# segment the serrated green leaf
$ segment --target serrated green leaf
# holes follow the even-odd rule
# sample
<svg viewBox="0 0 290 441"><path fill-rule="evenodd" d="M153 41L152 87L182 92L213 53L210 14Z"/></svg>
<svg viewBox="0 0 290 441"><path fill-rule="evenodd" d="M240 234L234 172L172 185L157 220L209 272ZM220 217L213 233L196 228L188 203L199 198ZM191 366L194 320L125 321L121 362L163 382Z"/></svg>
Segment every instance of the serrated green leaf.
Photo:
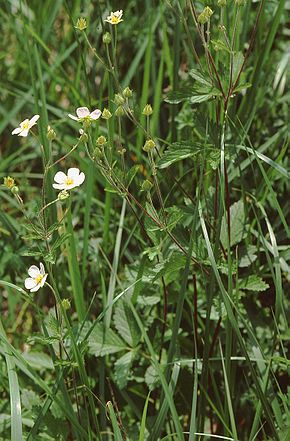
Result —
<svg viewBox="0 0 290 441"><path fill-rule="evenodd" d="M242 200L234 203L230 208L230 227L231 233L230 242L230 246L233 246L241 241L245 232L245 219L244 204ZM222 221L220 239L223 245L226 249L228 240L227 237L228 233L227 228L227 220L226 215L224 215Z"/></svg>
<svg viewBox="0 0 290 441"><path fill-rule="evenodd" d="M212 86L212 82L211 84L210 78L207 77L204 72L201 72L197 69L192 68L191 70L190 68L189 74L191 77L199 83L209 87L210 89Z"/></svg>
<svg viewBox="0 0 290 441"><path fill-rule="evenodd" d="M270 287L269 286L262 278L256 275L251 275L247 278L242 280L239 287L241 289L260 292L266 290Z"/></svg>
<svg viewBox="0 0 290 441"><path fill-rule="evenodd" d="M63 234L59 237L56 240L52 245L51 248L51 253L55 252L57 248L59 248L71 235L70 233L67 233Z"/></svg>
<svg viewBox="0 0 290 441"><path fill-rule="evenodd" d="M107 329L104 334L104 329L101 324L97 324L89 336L88 341L89 353L96 356L102 356L115 353L126 349L126 346L123 340L111 329Z"/></svg>
<svg viewBox="0 0 290 441"><path fill-rule="evenodd" d="M233 61L232 80L233 85L236 81L238 77L238 75L243 65L244 60L244 56L242 52L239 51L239 52L234 53L233 57Z"/></svg>
<svg viewBox="0 0 290 441"><path fill-rule="evenodd" d="M161 158L157 164L158 168L162 169L167 167L174 163L187 158L192 157L199 153L202 149L201 143L190 143L192 142L180 141L182 142L177 142L170 145L168 149L164 152Z"/></svg>
<svg viewBox="0 0 290 441"><path fill-rule="evenodd" d="M30 351L32 352L26 352L22 353L22 357L27 361L28 361L32 368L40 370L45 369L53 369L53 363L51 359L46 353L42 352Z"/></svg>
<svg viewBox="0 0 290 441"><path fill-rule="evenodd" d="M120 388L121 389L122 389L126 386L128 382L130 369L134 358L134 354L133 351L129 351L131 352L126 353L115 362L115 374L116 382Z"/></svg>
<svg viewBox="0 0 290 441"><path fill-rule="evenodd" d="M131 347L135 347L139 343L141 336L141 334L134 317L130 308L127 304L125 300L124 301L120 301L117 305L115 309L113 320L116 328L121 336Z"/></svg>

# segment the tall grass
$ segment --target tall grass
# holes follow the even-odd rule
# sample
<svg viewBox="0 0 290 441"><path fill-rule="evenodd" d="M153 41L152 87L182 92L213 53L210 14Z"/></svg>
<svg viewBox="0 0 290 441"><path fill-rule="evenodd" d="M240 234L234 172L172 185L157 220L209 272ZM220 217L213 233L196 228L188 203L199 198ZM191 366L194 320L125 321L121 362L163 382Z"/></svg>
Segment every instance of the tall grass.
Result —
<svg viewBox="0 0 290 441"><path fill-rule="evenodd" d="M186 440L218 439L233 440L289 440L290 426L288 373L289 299L286 295L290 279L287 189L289 177L287 158L287 105L286 84L287 52L284 9L286 2L254 2L238 0L203 3L186 0L108 2L82 1L21 1L4 1L1 10L3 44L0 86L1 178L5 178L0 188L0 285L2 314L0 324L0 439L7 440ZM63 194L53 188L55 174L73 167L85 173L85 182ZM44 263L47 279L43 287L34 293L23 288L29 266ZM23 119L39 113L40 119L25 138L10 135ZM103 112L96 122L87 118L74 121L68 117L80 107ZM105 20L111 11L123 8L123 21L114 25Z"/></svg>

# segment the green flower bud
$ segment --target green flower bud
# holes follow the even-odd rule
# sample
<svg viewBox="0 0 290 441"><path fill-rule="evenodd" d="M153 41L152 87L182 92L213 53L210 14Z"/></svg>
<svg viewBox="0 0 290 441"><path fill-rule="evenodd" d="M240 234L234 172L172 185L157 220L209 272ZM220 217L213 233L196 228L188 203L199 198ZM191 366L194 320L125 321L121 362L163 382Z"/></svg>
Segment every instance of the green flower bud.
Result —
<svg viewBox="0 0 290 441"><path fill-rule="evenodd" d="M206 6L202 12L198 17L198 21L200 24L204 24L208 22L213 13L212 9L210 7Z"/></svg>
<svg viewBox="0 0 290 441"><path fill-rule="evenodd" d="M64 190L62 190L58 195L58 199L59 201L63 201L67 199L67 197L68 199L70 195L68 191Z"/></svg>
<svg viewBox="0 0 290 441"><path fill-rule="evenodd" d="M77 23L75 27L77 29L81 31L85 30L87 27L87 22L85 18L78 18Z"/></svg>
<svg viewBox="0 0 290 441"><path fill-rule="evenodd" d="M106 140L105 136L99 136L96 141L96 143L98 146L102 146L106 144L107 142L107 138Z"/></svg>
<svg viewBox="0 0 290 441"><path fill-rule="evenodd" d="M238 6L244 6L246 2L245 0L235 0L235 4Z"/></svg>
<svg viewBox="0 0 290 441"><path fill-rule="evenodd" d="M133 91L128 87L126 87L123 91L123 96L126 98L131 98L133 94Z"/></svg>
<svg viewBox="0 0 290 441"><path fill-rule="evenodd" d="M154 141L152 139L148 139L145 143L143 147L143 149L145 152L149 152L154 149L156 145Z"/></svg>
<svg viewBox="0 0 290 441"><path fill-rule="evenodd" d="M111 112L106 108L105 107L102 113L102 118L106 120L110 119L112 116Z"/></svg>
<svg viewBox="0 0 290 441"><path fill-rule="evenodd" d="M217 2L219 7L221 7L221 8L226 6L227 0L218 0L218 2Z"/></svg>
<svg viewBox="0 0 290 441"><path fill-rule="evenodd" d="M111 34L108 32L107 32L103 35L102 39L104 44L110 44L112 40Z"/></svg>
<svg viewBox="0 0 290 441"><path fill-rule="evenodd" d="M117 117L120 117L124 115L124 111L122 107L120 106L116 109L115 114Z"/></svg>
<svg viewBox="0 0 290 441"><path fill-rule="evenodd" d="M83 131L85 130L81 129L79 130L80 136L80 138L79 138L81 142L87 143L88 141L88 135Z"/></svg>
<svg viewBox="0 0 290 441"><path fill-rule="evenodd" d="M124 104L125 101L123 96L120 94L115 94L114 102L118 105L119 105L119 106Z"/></svg>
<svg viewBox="0 0 290 441"><path fill-rule="evenodd" d="M63 310L67 310L71 308L71 304L69 299L66 298L62 300L62 307L65 309Z"/></svg>
<svg viewBox="0 0 290 441"><path fill-rule="evenodd" d="M14 185L11 189L12 194L18 194L19 193L19 189L18 186Z"/></svg>
<svg viewBox="0 0 290 441"><path fill-rule="evenodd" d="M146 104L142 112L143 115L148 116L152 115L153 111L152 106L150 104Z"/></svg>
<svg viewBox="0 0 290 441"><path fill-rule="evenodd" d="M48 141L49 139L51 141L55 139L57 135L56 134L56 133L52 127L48 126L47 129L47 135Z"/></svg>
<svg viewBox="0 0 290 441"><path fill-rule="evenodd" d="M4 186L9 189L11 189L15 186L15 182L14 178L12 178L9 176L5 177L4 178Z"/></svg>
<svg viewBox="0 0 290 441"><path fill-rule="evenodd" d="M103 153L100 148L99 149L98 147L94 149L94 156L93 154L95 160L101 159L103 157Z"/></svg>
<svg viewBox="0 0 290 441"><path fill-rule="evenodd" d="M153 185L147 178L143 183L141 189L141 191L148 192L150 191L153 186Z"/></svg>

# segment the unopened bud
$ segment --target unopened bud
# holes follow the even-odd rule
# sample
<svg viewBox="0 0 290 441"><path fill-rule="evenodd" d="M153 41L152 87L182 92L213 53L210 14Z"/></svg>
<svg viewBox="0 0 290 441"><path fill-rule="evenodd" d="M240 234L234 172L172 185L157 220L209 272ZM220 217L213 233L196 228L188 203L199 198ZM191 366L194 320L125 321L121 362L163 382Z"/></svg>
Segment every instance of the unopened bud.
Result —
<svg viewBox="0 0 290 441"><path fill-rule="evenodd" d="M77 29L81 31L85 30L87 27L87 22L85 18L78 18L77 23L75 27Z"/></svg>
<svg viewBox="0 0 290 441"><path fill-rule="evenodd" d="M150 104L146 104L142 112L143 115L148 116L152 115L153 111L152 106Z"/></svg>
<svg viewBox="0 0 290 441"><path fill-rule="evenodd" d="M225 7L227 2L226 0L218 0L217 4L218 4L219 7Z"/></svg>
<svg viewBox="0 0 290 441"><path fill-rule="evenodd" d="M11 189L12 194L18 194L19 193L19 189L18 186L14 185Z"/></svg>
<svg viewBox="0 0 290 441"><path fill-rule="evenodd" d="M68 191L64 190L62 190L58 195L58 199L59 201L63 201L67 199L70 196Z"/></svg>
<svg viewBox="0 0 290 441"><path fill-rule="evenodd" d="M239 6L244 6L246 2L245 0L235 0L236 5Z"/></svg>
<svg viewBox="0 0 290 441"><path fill-rule="evenodd" d="M70 300L66 298L62 300L62 305L64 309L65 310L66 310L70 309L71 305Z"/></svg>
<svg viewBox="0 0 290 441"><path fill-rule="evenodd" d="M104 44L110 44L112 40L111 34L108 32L107 32L103 35L102 39Z"/></svg>
<svg viewBox="0 0 290 441"><path fill-rule="evenodd" d="M106 144L107 140L105 137L106 136L99 136L96 141L96 143L98 146L102 146Z"/></svg>
<svg viewBox="0 0 290 441"><path fill-rule="evenodd" d="M152 139L148 139L145 143L143 147L143 149L145 152L149 152L154 149L156 145L154 141Z"/></svg>
<svg viewBox="0 0 290 441"><path fill-rule="evenodd" d="M116 109L115 114L117 117L120 117L124 115L124 111L122 107L120 106Z"/></svg>
<svg viewBox="0 0 290 441"><path fill-rule="evenodd" d="M87 143L88 141L88 136L83 129L81 129L79 130L80 138L79 138L81 142Z"/></svg>
<svg viewBox="0 0 290 441"><path fill-rule="evenodd" d="M106 120L110 119L112 116L111 112L106 108L105 107L102 113L102 118Z"/></svg>
<svg viewBox="0 0 290 441"><path fill-rule="evenodd" d="M202 12L198 17L198 21L200 24L204 24L208 22L213 13L212 9L210 7L206 6Z"/></svg>
<svg viewBox="0 0 290 441"><path fill-rule="evenodd" d="M93 154L94 159L96 159L97 160L102 158L103 157L103 153L100 148L99 149L98 147L94 149L94 156Z"/></svg>
<svg viewBox="0 0 290 441"><path fill-rule="evenodd" d="M57 135L56 134L56 133L52 127L48 126L47 129L47 135L48 141L49 139L51 141L55 139Z"/></svg>
<svg viewBox="0 0 290 441"><path fill-rule="evenodd" d="M123 96L126 98L131 98L133 94L133 91L128 87L126 87L123 91Z"/></svg>
<svg viewBox="0 0 290 441"><path fill-rule="evenodd" d="M123 105L125 101L123 96L120 94L115 94L114 101L117 105Z"/></svg>
<svg viewBox="0 0 290 441"><path fill-rule="evenodd" d="M141 190L141 191L148 192L150 191L153 185L151 182L152 181L146 180L145 180L142 185Z"/></svg>

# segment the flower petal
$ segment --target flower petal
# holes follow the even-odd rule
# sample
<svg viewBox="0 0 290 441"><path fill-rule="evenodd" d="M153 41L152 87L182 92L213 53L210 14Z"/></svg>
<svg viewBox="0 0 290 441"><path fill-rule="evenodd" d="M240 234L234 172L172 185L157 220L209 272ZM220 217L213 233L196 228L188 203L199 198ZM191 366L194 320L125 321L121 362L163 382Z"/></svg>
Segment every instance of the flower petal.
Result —
<svg viewBox="0 0 290 441"><path fill-rule="evenodd" d="M45 275L45 269L43 263L40 262L40 271L41 275Z"/></svg>
<svg viewBox="0 0 290 441"><path fill-rule="evenodd" d="M66 174L64 172L60 171L56 173L54 177L54 181L59 184L63 184L67 178Z"/></svg>
<svg viewBox="0 0 290 441"><path fill-rule="evenodd" d="M21 130L21 131L18 136L25 137L27 137L29 132L29 129L24 129L26 130Z"/></svg>
<svg viewBox="0 0 290 441"><path fill-rule="evenodd" d="M74 180L78 178L79 176L80 170L77 168L69 168L67 173L68 177Z"/></svg>
<svg viewBox="0 0 290 441"><path fill-rule="evenodd" d="M19 127L15 128L12 132L12 135L18 134L22 131L21 127Z"/></svg>
<svg viewBox="0 0 290 441"><path fill-rule="evenodd" d="M28 273L30 277L34 278L38 275L40 274L40 270L36 265L32 265L28 270Z"/></svg>
<svg viewBox="0 0 290 441"><path fill-rule="evenodd" d="M94 119L92 120L97 120L99 117L100 119L100 117L102 113L99 109L95 109L92 113L91 111L90 118Z"/></svg>
<svg viewBox="0 0 290 441"><path fill-rule="evenodd" d="M30 120L30 125L29 123L30 127L31 127L36 124L36 123L40 117L41 116L37 114L33 116Z"/></svg>
<svg viewBox="0 0 290 441"><path fill-rule="evenodd" d="M41 284L37 284L36 286L31 289L30 288L30 292L34 292L38 291L41 287Z"/></svg>
<svg viewBox="0 0 290 441"><path fill-rule="evenodd" d="M85 178L85 175L82 171L77 178L76 180L76 184L79 186L84 182Z"/></svg>
<svg viewBox="0 0 290 441"><path fill-rule="evenodd" d="M24 284L25 284L25 288L29 290L35 287L36 285L36 284L33 278L26 278Z"/></svg>
<svg viewBox="0 0 290 441"><path fill-rule="evenodd" d="M47 274L45 274L40 283L40 287L43 287L45 283L47 278Z"/></svg>
<svg viewBox="0 0 290 441"><path fill-rule="evenodd" d="M67 189L67 188L66 184L62 183L64 184L52 184L53 188L61 190Z"/></svg>
<svg viewBox="0 0 290 441"><path fill-rule="evenodd" d="M76 113L79 118L83 118L87 116L89 116L90 112L88 108L86 107L79 107L78 109L77 107Z"/></svg>
<svg viewBox="0 0 290 441"><path fill-rule="evenodd" d="M76 121L79 121L79 118L71 114L68 114L69 118L70 118Z"/></svg>

